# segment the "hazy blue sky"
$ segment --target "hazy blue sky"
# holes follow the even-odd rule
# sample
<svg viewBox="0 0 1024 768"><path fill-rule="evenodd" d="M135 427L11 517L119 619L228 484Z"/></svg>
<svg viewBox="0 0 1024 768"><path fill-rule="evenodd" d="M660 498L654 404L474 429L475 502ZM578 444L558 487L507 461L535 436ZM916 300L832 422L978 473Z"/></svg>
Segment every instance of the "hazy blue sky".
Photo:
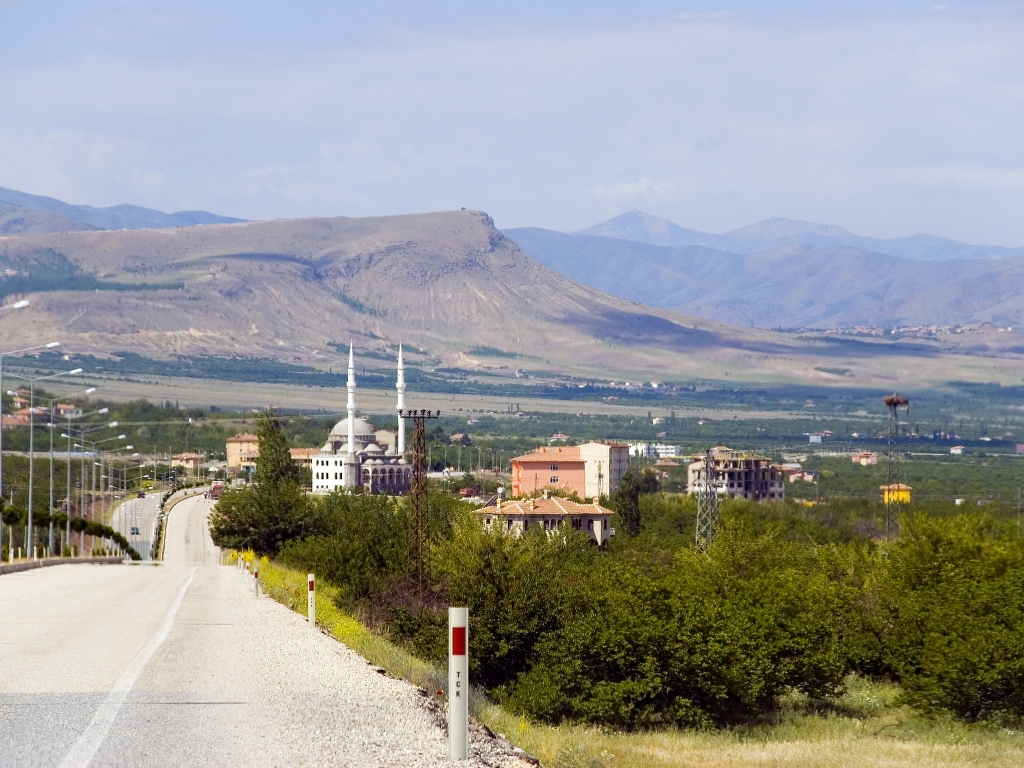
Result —
<svg viewBox="0 0 1024 768"><path fill-rule="evenodd" d="M720 232L775 215L841 225L868 236L896 236L925 231L975 242L1024 245L1024 5L915 2L523 2L227 3L11 2L0 0L0 185L96 206L128 202L169 210L200 208L248 218L388 214L466 207L487 210L502 227L532 225L571 230L637 207L694 228Z"/></svg>

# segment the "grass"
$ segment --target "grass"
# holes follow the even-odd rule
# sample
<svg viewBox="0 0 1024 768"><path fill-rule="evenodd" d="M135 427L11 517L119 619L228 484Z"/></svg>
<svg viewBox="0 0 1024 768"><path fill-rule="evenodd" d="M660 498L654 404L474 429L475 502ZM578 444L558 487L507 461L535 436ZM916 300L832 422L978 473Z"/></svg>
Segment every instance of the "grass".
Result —
<svg viewBox="0 0 1024 768"><path fill-rule="evenodd" d="M478 721L504 736L550 768L745 768L833 766L837 768L882 768L930 766L1024 766L1024 732L992 724L969 724L947 717L928 717L901 702L899 687L850 676L843 695L823 701L810 701L797 693L786 696L770 722L713 731L664 730L655 732L621 733L600 728L568 725L552 726L530 722L477 695L471 700L471 711ZM335 605L338 590L320 580L317 585L316 621L334 637L377 666L430 692L447 687L446 673L373 632ZM303 615L306 611L306 574L261 558L259 567L261 583L269 596ZM252 553L241 554L249 563L254 559ZM232 552L228 562L233 564L237 555Z"/></svg>

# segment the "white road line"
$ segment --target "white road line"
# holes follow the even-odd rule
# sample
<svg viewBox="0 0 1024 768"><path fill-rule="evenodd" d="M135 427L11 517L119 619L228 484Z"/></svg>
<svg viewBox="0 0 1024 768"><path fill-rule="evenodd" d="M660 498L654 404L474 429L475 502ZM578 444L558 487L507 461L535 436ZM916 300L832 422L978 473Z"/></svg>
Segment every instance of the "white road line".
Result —
<svg viewBox="0 0 1024 768"><path fill-rule="evenodd" d="M107 735L137 678L151 657L168 636L186 592L193 579L196 568L192 568L188 578L171 607L163 623L157 633L137 655L116 683L111 691L101 704L91 721L60 765L60 768L86 768L94 756Z"/></svg>

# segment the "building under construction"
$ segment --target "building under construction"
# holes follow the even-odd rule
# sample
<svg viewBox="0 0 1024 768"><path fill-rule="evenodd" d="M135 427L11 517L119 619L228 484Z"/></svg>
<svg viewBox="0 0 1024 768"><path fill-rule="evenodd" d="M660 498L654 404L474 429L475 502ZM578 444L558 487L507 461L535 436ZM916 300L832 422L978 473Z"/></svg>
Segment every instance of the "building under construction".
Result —
<svg viewBox="0 0 1024 768"><path fill-rule="evenodd" d="M770 458L747 451L735 451L723 446L710 449L712 485L718 496L756 500L785 499L785 470L780 466L772 463ZM688 491L691 496L705 493L705 457L702 456L688 465Z"/></svg>

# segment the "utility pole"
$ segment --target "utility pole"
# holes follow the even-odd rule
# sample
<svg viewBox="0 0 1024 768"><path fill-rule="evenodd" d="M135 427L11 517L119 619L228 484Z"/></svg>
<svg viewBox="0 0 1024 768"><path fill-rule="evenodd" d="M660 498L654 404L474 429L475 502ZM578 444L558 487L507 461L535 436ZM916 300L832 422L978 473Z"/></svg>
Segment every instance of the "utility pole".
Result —
<svg viewBox="0 0 1024 768"><path fill-rule="evenodd" d="M713 455L710 448L705 453L701 474L703 481L703 487L699 489L697 496L696 545L697 551L705 551L713 540L716 530L720 523L719 502L716 485L716 472L713 465Z"/></svg>
<svg viewBox="0 0 1024 768"><path fill-rule="evenodd" d="M403 410L398 411L399 419L412 419L414 426L412 485L411 491L410 550L410 573L415 574L419 598L423 598L424 566L427 534L425 526L428 496L424 420L439 418L440 411L420 410Z"/></svg>
<svg viewBox="0 0 1024 768"><path fill-rule="evenodd" d="M909 414L909 398L895 393L882 398L889 410L888 438L887 447L887 491L885 495L885 526L886 542L890 540L891 508L895 494L892 487L894 483L898 484L900 475L898 441L900 428L898 416L898 410L903 407Z"/></svg>

